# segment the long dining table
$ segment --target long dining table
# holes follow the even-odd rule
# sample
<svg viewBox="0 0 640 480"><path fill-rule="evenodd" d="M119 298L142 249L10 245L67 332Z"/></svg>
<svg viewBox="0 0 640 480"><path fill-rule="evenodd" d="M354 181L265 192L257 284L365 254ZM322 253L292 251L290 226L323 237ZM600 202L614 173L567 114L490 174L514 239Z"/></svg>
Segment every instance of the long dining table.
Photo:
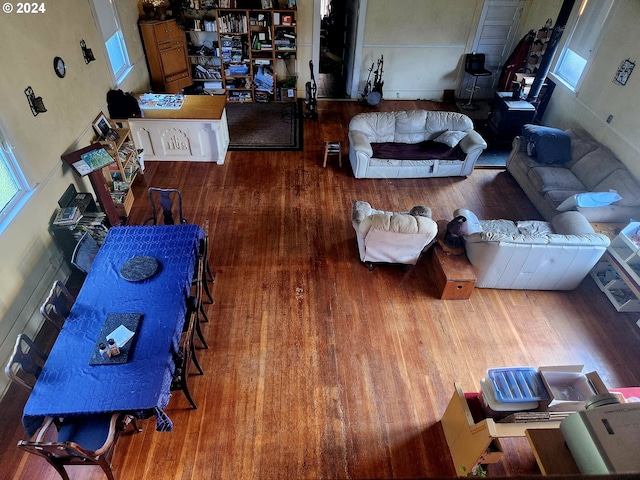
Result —
<svg viewBox="0 0 640 480"><path fill-rule="evenodd" d="M98 252L68 317L55 342L24 408L23 425L29 436L33 435L47 416L62 417L86 415L109 412L127 412L142 418L156 417L156 430L169 432L174 426L164 410L169 401L171 381L174 368L173 360L183 326L199 243L204 237L204 231L198 225L172 225L168 226L131 226L111 228ZM117 314L134 314L139 320L125 363L94 364L96 349L104 334L105 320ZM157 267L148 278L136 281L125 279L121 270L127 260L141 258L155 258Z"/></svg>

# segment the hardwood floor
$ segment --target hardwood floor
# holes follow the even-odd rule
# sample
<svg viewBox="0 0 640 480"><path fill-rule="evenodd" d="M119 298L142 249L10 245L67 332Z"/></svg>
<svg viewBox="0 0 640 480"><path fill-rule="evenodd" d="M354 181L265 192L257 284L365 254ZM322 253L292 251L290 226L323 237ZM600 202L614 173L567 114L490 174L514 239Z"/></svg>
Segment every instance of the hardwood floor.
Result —
<svg viewBox="0 0 640 480"><path fill-rule="evenodd" d="M459 381L467 391L476 391L488 368L503 366L583 364L586 371L597 370L608 386L640 385L638 314L618 314L589 277L571 292L516 291L476 289L469 300L438 300L425 258L414 267L378 266L372 272L360 263L350 216L352 201L366 200L379 209L406 210L419 203L432 207L434 219L450 219L456 207L469 207L482 218L534 219L540 216L508 173L498 170L477 170L467 178L355 180L346 159L348 119L367 108L355 102L319 101L319 121L305 120L304 152L230 152L224 165L180 162L148 162L147 172L134 186L136 200L130 222L136 225L149 215L146 187L177 187L183 192L184 216L194 223L210 222L211 260L215 277L213 305L205 304L211 322L202 324L210 349L197 351L206 375L191 377L191 391L200 408L192 411L183 395L176 391L166 411L176 425L172 433L156 433L154 420L142 421L143 433L121 437L112 465L117 479L191 479L408 478L456 476L439 422L453 392L453 381ZM0 468L9 478L50 480L60 478L45 461L20 452L14 445L24 435L19 418L26 396L12 390L2 404ZM490 476L540 474L525 439L503 441L507 454L501 463L488 466ZM333 158L323 170L320 125L322 121L344 125L342 170ZM444 105L418 101L383 101L378 109L448 108ZM104 479L98 467L70 467L71 479Z"/></svg>

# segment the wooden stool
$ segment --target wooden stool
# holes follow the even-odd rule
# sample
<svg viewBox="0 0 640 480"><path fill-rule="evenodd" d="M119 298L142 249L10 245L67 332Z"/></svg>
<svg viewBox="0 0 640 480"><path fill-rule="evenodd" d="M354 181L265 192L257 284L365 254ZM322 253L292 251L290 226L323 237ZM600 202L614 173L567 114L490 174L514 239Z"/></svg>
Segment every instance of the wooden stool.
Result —
<svg viewBox="0 0 640 480"><path fill-rule="evenodd" d="M342 127L340 124L321 124L324 146L324 154L323 167L326 168L328 154L338 154L339 167L342 167L341 156L341 149Z"/></svg>
<svg viewBox="0 0 640 480"><path fill-rule="evenodd" d="M453 300L464 299L469 299L475 287L476 281L476 277L472 267L464 253L460 255L452 255L445 252L440 245L436 244L431 250L430 266L433 270L433 277L435 280L440 299L449 299Z"/></svg>

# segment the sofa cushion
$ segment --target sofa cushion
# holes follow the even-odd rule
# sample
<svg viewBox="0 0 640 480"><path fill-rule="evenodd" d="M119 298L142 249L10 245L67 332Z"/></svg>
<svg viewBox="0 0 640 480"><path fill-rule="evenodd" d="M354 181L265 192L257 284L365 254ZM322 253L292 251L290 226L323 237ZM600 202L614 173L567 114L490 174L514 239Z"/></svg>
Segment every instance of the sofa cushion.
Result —
<svg viewBox="0 0 640 480"><path fill-rule="evenodd" d="M615 203L616 205L625 206L640 206L640 186L636 180L631 176L627 170L619 169L613 172L596 186L593 191L603 191L616 190L622 199Z"/></svg>
<svg viewBox="0 0 640 480"><path fill-rule="evenodd" d="M518 221L516 224L518 230L522 235L535 236L541 236L548 235L554 233L550 223L543 221L536 221L529 220L525 221Z"/></svg>
<svg viewBox="0 0 640 480"><path fill-rule="evenodd" d="M516 225L513 221L504 219L496 219L494 220L480 220L483 232L492 232L496 234L511 235L517 235L520 233Z"/></svg>
<svg viewBox="0 0 640 480"><path fill-rule="evenodd" d="M580 130L567 129L565 132L568 134L571 140L571 157L572 155L571 165L588 153L598 148L599 146L597 142L585 132Z"/></svg>
<svg viewBox="0 0 640 480"><path fill-rule="evenodd" d="M447 130L436 137L433 141L435 142L442 143L451 147L455 147L467 134L466 132L451 130Z"/></svg>
<svg viewBox="0 0 640 480"><path fill-rule="evenodd" d="M394 142L403 143L414 143L421 142L428 139L428 136L426 136L424 127L427 113L425 110L412 110L410 111L402 111L396 112L395 121L395 125Z"/></svg>
<svg viewBox="0 0 640 480"><path fill-rule="evenodd" d="M449 130L465 131L474 129L473 121L466 115L455 112L433 111L427 111L426 120L424 127L426 134L426 139L432 139L434 138L444 131Z"/></svg>
<svg viewBox="0 0 640 480"><path fill-rule="evenodd" d="M622 164L617 160L609 150L603 147L600 147L586 154L574 164L570 169L575 175L584 185L587 191L593 191L598 184L617 169L622 168Z"/></svg>
<svg viewBox="0 0 640 480"><path fill-rule="evenodd" d="M389 230L393 232L402 233L418 233L418 226L417 222L416 217L409 215L393 215L390 220Z"/></svg>
<svg viewBox="0 0 640 480"><path fill-rule="evenodd" d="M436 159L457 160L465 157L460 148L456 146L452 148L442 143L431 141L425 141L417 143L398 143L394 142L376 143L371 144L373 152L373 158L386 159L411 160L425 160Z"/></svg>
<svg viewBox="0 0 640 480"><path fill-rule="evenodd" d="M568 134L561 130L553 128L537 125L527 124L522 127L522 135L529 141L528 153L540 163L549 164L563 164L571 161L571 139Z"/></svg>
<svg viewBox="0 0 640 480"><path fill-rule="evenodd" d="M538 192L544 192L552 190L563 190L584 191L588 190L573 173L569 168L549 166L545 167L541 166L529 169L528 177Z"/></svg>
<svg viewBox="0 0 640 480"><path fill-rule="evenodd" d="M609 205L622 199L622 197L614 190L606 192L605 191L597 192L586 192L573 195L564 200L561 204L557 206L556 210L563 212L573 210L577 207L599 207Z"/></svg>

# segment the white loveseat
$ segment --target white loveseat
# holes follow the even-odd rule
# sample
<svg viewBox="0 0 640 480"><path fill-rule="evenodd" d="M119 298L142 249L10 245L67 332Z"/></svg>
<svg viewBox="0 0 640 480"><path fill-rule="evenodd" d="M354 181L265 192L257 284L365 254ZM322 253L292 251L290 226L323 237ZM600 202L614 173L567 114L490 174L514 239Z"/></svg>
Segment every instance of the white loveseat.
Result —
<svg viewBox="0 0 640 480"><path fill-rule="evenodd" d="M349 126L349 157L355 178L411 178L457 176L466 176L472 173L476 161L487 145L483 138L474 130L473 123L469 117L461 113L438 111L414 110L410 111L380 112L361 113L353 117ZM448 146L456 149L457 158L439 159L429 155L431 147L426 148L426 158L415 157L406 159L390 156L376 158L374 151L375 144L402 144L412 146L416 151L420 145L425 145L447 131L454 132L463 132L464 136L455 147L451 145ZM420 151L418 157L425 157L424 151Z"/></svg>
<svg viewBox="0 0 640 480"><path fill-rule="evenodd" d="M469 233L464 235L464 246L466 254L476 273L477 279L476 287L485 288L537 290L570 290L576 288L589 273L603 254L609 244L609 238L604 235L596 233L583 215L575 210L558 214L550 222L538 221L478 220L473 212L463 209L457 209L453 216L464 215L468 223Z"/></svg>
<svg viewBox="0 0 640 480"><path fill-rule="evenodd" d="M431 210L427 207L419 206L415 207L409 212L390 212L373 209L368 202L356 201L352 207L352 224L355 231L361 261L373 270L373 263L391 263L415 265L422 251L433 241L437 234L437 224L431 218Z"/></svg>

